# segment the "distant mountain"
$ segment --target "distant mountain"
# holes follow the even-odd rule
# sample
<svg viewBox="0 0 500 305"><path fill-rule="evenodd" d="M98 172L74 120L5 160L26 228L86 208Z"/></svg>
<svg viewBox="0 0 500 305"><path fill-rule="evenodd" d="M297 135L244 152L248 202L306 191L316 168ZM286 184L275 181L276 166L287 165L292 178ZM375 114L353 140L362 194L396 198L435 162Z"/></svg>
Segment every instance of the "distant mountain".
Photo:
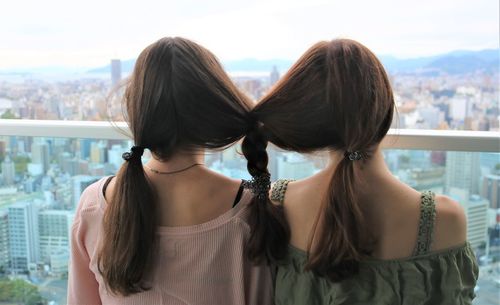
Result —
<svg viewBox="0 0 500 305"><path fill-rule="evenodd" d="M435 56L407 59L400 59L390 56L379 56L387 70L393 73L401 72L402 73L427 73L432 72L436 73L461 74L474 72L480 70L490 72L499 71L500 67L500 49L488 49L490 50L472 51L454 51L446 54Z"/></svg>
<svg viewBox="0 0 500 305"><path fill-rule="evenodd" d="M122 72L127 73L133 72L132 71L136 60L134 59L131 59L122 61L121 60ZM110 73L111 71L111 66L109 63L108 65L92 69L86 72L91 73Z"/></svg>
<svg viewBox="0 0 500 305"><path fill-rule="evenodd" d="M53 66L44 66L46 67L24 68L20 68L6 69L0 70L0 74L9 75L9 74L16 75L44 74L73 74L78 73L87 72L88 68L75 67Z"/></svg>
<svg viewBox="0 0 500 305"><path fill-rule="evenodd" d="M489 50L471 51L459 50L440 55L424 57L404 59L397 58L393 56L381 55L379 57L388 71L392 73L426 73L437 74L441 73L456 74L461 74L474 72L479 70L489 72L499 71L500 67L500 49L487 49ZM245 59L222 62L225 68L228 72L252 72L256 71L263 72L271 71L272 67L275 66L282 72L286 71L293 64L293 60L279 59L262 60L249 58ZM122 61L122 71L125 73L130 73L135 63L135 59L131 59ZM110 73L110 64L102 67L97 68L87 71L90 73Z"/></svg>
<svg viewBox="0 0 500 305"><path fill-rule="evenodd" d="M223 62L223 65L226 70L230 72L243 71L271 71L274 65L278 70L282 71L286 71L292 65L293 61L291 60L278 59L262 60L255 59L249 58L250 59L245 59L229 61ZM128 60L122 61L122 73L131 73L135 64L135 59ZM107 65L102 67L97 68L87 71L90 73L110 73L111 65Z"/></svg>
<svg viewBox="0 0 500 305"><path fill-rule="evenodd" d="M500 53L498 49L496 50L486 50L475 52L465 52L467 51L456 52L453 54L437 58L427 65L426 68L439 70L451 74L458 74L482 70L488 72L494 72L499 70L500 66Z"/></svg>

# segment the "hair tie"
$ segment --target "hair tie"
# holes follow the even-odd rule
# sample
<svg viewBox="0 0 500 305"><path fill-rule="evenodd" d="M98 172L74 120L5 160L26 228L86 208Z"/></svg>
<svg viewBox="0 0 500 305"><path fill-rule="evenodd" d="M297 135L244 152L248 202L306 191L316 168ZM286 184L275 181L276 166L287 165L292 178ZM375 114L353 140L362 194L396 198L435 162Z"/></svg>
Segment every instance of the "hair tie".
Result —
<svg viewBox="0 0 500 305"><path fill-rule="evenodd" d="M363 159L363 155L360 151L356 151L352 152L346 151L344 155L345 158L350 161L362 160Z"/></svg>
<svg viewBox="0 0 500 305"><path fill-rule="evenodd" d="M255 195L260 199L267 198L270 188L271 183L270 178L270 174L266 173L262 173L252 177L253 178L249 181L244 181L244 186L250 189L251 189L252 193Z"/></svg>
<svg viewBox="0 0 500 305"><path fill-rule="evenodd" d="M129 161L133 159L139 159L142 157L144 150L144 148L140 146L133 146L130 152L126 152L122 154L122 158L126 161Z"/></svg>

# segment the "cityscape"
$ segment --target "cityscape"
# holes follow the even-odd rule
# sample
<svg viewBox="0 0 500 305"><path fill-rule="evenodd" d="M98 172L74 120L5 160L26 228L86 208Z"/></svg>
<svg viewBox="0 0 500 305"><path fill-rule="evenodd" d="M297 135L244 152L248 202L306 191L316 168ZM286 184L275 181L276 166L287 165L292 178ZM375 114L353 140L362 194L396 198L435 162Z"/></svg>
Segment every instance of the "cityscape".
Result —
<svg viewBox="0 0 500 305"><path fill-rule="evenodd" d="M0 129L0 303L66 305L66 293L71 227L80 196L85 188L102 177L115 174L122 163L121 154L130 148L133 142L118 140L2 136ZM468 222L467 237L474 249L480 266L480 277L476 290L478 296L475 304L486 305L499 304L498 293L500 286L500 153L480 153L445 151L397 150L384 150L385 159L393 174L419 191L430 190L451 196L463 206ZM402 68L396 66L388 68L395 95L398 111L392 128L489 131L499 133L499 70L497 61L487 65L478 65L457 71L434 66ZM88 74L50 80L29 75L0 75L0 118L9 119L123 121L120 94L130 71L120 59L113 59L108 66ZM287 178L299 179L312 175L325 165L325 158L320 155L313 156L281 151L273 147L268 150L272 180ZM256 102L267 93L287 69L271 63L262 71L228 71L239 88ZM216 171L235 178L250 179L238 144L222 152L209 152L206 157L206 165ZM23 291L22 295L15 295L14 291Z"/></svg>

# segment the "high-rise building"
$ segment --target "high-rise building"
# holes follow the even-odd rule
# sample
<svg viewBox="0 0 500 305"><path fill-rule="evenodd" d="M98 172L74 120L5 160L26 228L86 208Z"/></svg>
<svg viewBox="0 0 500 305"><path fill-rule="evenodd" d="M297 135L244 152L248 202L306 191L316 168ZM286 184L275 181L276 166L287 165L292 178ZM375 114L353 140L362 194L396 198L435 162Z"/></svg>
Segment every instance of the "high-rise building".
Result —
<svg viewBox="0 0 500 305"><path fill-rule="evenodd" d="M469 200L465 208L467 219L467 239L473 247L477 247L487 242L488 235L488 208L489 204L488 200L484 199L477 195L472 195Z"/></svg>
<svg viewBox="0 0 500 305"><path fill-rule="evenodd" d="M100 141L98 142L93 142L91 143L90 154L90 162L95 163L102 163L106 162L106 146L104 142Z"/></svg>
<svg viewBox="0 0 500 305"><path fill-rule="evenodd" d="M4 159L6 155L7 147L7 141L2 139L0 139L0 161Z"/></svg>
<svg viewBox="0 0 500 305"><path fill-rule="evenodd" d="M115 86L120 82L121 78L121 60L117 59L112 59L111 62L111 78L112 86Z"/></svg>
<svg viewBox="0 0 500 305"><path fill-rule="evenodd" d="M486 175L483 179L482 187L481 192L481 196L488 199L490 203L490 208L495 209L500 209L500 175L490 174L492 175Z"/></svg>
<svg viewBox="0 0 500 305"><path fill-rule="evenodd" d="M468 190L470 194L479 194L479 183L480 171L479 154L471 152L462 152L448 151L446 154L446 172L445 189L449 190L453 187Z"/></svg>
<svg viewBox="0 0 500 305"><path fill-rule="evenodd" d="M50 161L49 148L48 144L44 141L37 141L39 142L34 142L31 147L32 159L32 163L35 164L39 164L43 167L42 168L43 173L46 173L49 168Z"/></svg>
<svg viewBox="0 0 500 305"><path fill-rule="evenodd" d="M62 251L67 251L70 246L70 231L74 215L71 211L59 210L46 210L40 212L38 220L39 228L40 256L41 260L47 263L50 263L51 255L59 253Z"/></svg>
<svg viewBox="0 0 500 305"><path fill-rule="evenodd" d="M280 78L280 74L276 66L273 66L272 70L270 74L270 86L274 85L279 79Z"/></svg>
<svg viewBox="0 0 500 305"><path fill-rule="evenodd" d="M467 219L467 239L473 248L480 246L486 243L488 236L488 208L489 204L488 200L477 195L470 195L469 191L464 189L452 187L449 191L448 195L459 202L463 208Z"/></svg>
<svg viewBox="0 0 500 305"><path fill-rule="evenodd" d="M123 162L122 154L123 154L125 150L121 145L115 145L112 145L111 149L109 149L107 155L108 159L108 163L114 166L115 170L118 170Z"/></svg>
<svg viewBox="0 0 500 305"><path fill-rule="evenodd" d="M0 211L0 273L2 269L4 271L9 268L9 245L8 222L8 215L7 211Z"/></svg>
<svg viewBox="0 0 500 305"><path fill-rule="evenodd" d="M11 160L9 155L7 155L2 163L1 167L3 180L5 185L10 185L14 184L15 176L15 169L14 162Z"/></svg>
<svg viewBox="0 0 500 305"><path fill-rule="evenodd" d="M11 271L16 272L24 272L30 269L31 266L37 264L39 260L39 246L38 215L38 207L36 203L30 202L18 202L8 207L8 222L10 258L11 265L10 266Z"/></svg>

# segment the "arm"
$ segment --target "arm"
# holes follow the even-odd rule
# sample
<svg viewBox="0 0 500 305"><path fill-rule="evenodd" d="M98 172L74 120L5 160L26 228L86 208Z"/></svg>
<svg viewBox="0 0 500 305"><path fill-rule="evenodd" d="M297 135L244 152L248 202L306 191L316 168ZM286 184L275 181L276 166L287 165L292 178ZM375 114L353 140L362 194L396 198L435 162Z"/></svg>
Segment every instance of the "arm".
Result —
<svg viewBox="0 0 500 305"><path fill-rule="evenodd" d="M72 228L71 237L71 244L70 265L68 279L68 295L67 304L70 305L77 304L100 305L101 301L99 295L99 286L94 274L89 268L90 260L80 235L80 222L75 221Z"/></svg>
<svg viewBox="0 0 500 305"><path fill-rule="evenodd" d="M87 232L87 222L82 217L82 210L89 192L87 189L82 195L71 231L71 246L70 261L68 279L68 286L67 305L101 305L101 302L99 294L99 285L95 277L95 275L90 268L90 259L85 242L85 236Z"/></svg>

